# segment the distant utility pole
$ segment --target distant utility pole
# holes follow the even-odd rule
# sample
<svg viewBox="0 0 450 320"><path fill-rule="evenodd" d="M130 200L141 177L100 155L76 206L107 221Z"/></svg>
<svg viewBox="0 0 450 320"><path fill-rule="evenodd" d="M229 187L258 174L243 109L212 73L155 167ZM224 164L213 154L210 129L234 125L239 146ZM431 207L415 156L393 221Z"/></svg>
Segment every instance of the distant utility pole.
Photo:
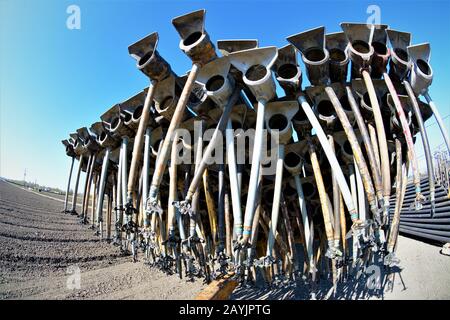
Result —
<svg viewBox="0 0 450 320"><path fill-rule="evenodd" d="M26 169L25 167L24 174L24 187L26 187Z"/></svg>

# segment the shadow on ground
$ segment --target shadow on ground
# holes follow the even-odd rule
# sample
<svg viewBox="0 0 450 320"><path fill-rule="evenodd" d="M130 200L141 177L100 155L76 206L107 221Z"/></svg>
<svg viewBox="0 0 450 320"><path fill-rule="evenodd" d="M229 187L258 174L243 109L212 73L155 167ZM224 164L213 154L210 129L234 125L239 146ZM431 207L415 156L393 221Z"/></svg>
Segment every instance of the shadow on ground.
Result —
<svg viewBox="0 0 450 320"><path fill-rule="evenodd" d="M280 280L269 286L262 278L260 269L258 273L256 284L249 285L242 284L236 289L231 298L238 300L246 300L250 299L263 300L300 300L319 299L354 300L385 299L385 293L392 292L394 288L394 284L401 287L394 289L402 291L407 289L401 275L402 269L397 266L391 268L383 265L382 259L379 255L373 259L371 263L363 266L356 266L352 268L348 266L349 272L342 277L340 282L337 283L336 288L333 287L332 279L321 275L315 284L303 277L299 277L299 279L286 281ZM397 276L400 282L396 281Z"/></svg>

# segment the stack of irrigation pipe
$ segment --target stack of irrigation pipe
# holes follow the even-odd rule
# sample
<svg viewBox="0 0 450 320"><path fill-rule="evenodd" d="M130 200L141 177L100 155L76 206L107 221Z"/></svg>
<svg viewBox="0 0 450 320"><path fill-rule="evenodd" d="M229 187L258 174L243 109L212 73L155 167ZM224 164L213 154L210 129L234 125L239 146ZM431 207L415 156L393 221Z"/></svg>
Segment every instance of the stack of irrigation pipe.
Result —
<svg viewBox="0 0 450 320"><path fill-rule="evenodd" d="M149 79L149 86L106 110L95 124L78 129L62 142L71 161L63 212L79 214L82 222L90 225L102 239L110 241L136 262L140 261L168 273L190 278L201 277L207 282L225 277L249 284L283 285L287 281L307 281L314 296L319 281L330 281L333 289L365 269L377 255L390 271L399 261L395 255L399 233L440 243L450 241L449 199L449 138L441 116L430 95L432 77L429 44L411 45L411 34L393 30L385 25L341 23L342 31L327 34L323 26L287 37L288 43L281 47L258 47L258 40L220 40L214 45L205 29L205 9L174 18L172 23L180 37L180 48L193 63L188 74L178 76L157 50L159 39L156 31L129 46L128 52L136 61L137 68ZM446 150L432 153L426 122L434 116L441 130ZM421 178L417 154L424 152L426 163L426 179ZM81 211L77 213L77 198L80 188L83 192ZM415 143L419 134L425 150L417 150ZM79 186L81 172L87 172L84 188ZM79 162L76 174L72 173L75 160Z"/></svg>

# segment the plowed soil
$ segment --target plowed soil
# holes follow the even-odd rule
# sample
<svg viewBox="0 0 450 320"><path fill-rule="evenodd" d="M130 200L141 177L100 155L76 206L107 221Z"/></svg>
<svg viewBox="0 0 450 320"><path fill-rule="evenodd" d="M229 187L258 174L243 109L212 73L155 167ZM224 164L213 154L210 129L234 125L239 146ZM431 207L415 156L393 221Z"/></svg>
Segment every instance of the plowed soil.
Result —
<svg viewBox="0 0 450 320"><path fill-rule="evenodd" d="M118 247L99 239L87 226L79 224L77 217L60 212L63 206L61 201L37 194L0 180L0 299L192 299L204 286L201 280L189 282L174 275L168 275L141 262L133 263L130 257L121 255ZM80 270L79 277L73 273ZM75 279L79 279L79 289L77 283Z"/></svg>

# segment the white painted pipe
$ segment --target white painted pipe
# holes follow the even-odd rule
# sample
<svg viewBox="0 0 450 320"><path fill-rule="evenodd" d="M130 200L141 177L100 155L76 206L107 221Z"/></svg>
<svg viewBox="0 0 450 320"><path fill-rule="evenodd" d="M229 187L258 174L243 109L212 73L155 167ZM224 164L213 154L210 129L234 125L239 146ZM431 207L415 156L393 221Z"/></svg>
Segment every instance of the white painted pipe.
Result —
<svg viewBox="0 0 450 320"><path fill-rule="evenodd" d="M232 121L229 119L227 123L226 136L226 148L228 167L229 173L230 185L232 204L233 220L234 224L234 233L239 241L242 234L242 217L241 202L240 193L237 175L237 170L235 150L233 129L232 126Z"/></svg>
<svg viewBox="0 0 450 320"><path fill-rule="evenodd" d="M251 235L251 229L256 202L256 193L258 185L258 180L260 168L260 163L263 145L264 113L265 113L266 101L262 100L258 101L257 117L255 131L255 136L253 148L252 161L248 191L245 213L244 218L244 224L242 244L246 244Z"/></svg>

